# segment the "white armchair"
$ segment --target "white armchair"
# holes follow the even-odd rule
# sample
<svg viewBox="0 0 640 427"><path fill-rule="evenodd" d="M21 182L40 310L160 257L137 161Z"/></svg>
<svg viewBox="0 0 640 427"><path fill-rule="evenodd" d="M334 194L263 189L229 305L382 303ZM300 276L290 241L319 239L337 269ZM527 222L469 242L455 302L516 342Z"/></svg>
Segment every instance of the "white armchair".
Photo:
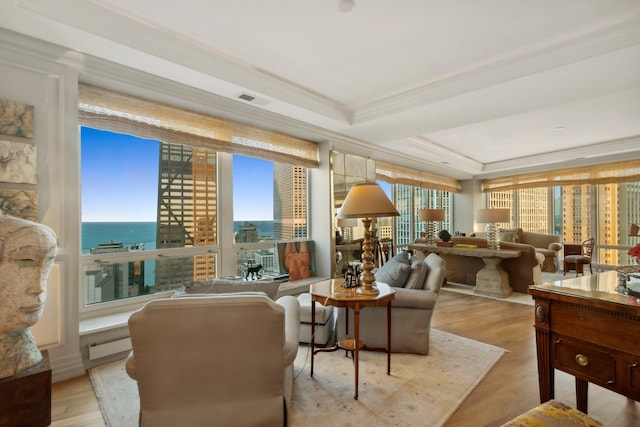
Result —
<svg viewBox="0 0 640 427"><path fill-rule="evenodd" d="M140 398L140 426L206 425L211 426L273 426L286 424L286 412L290 404L293 381L293 363L298 350L299 306L297 299L287 295L274 302L263 294L246 295L220 294L213 296L192 296L151 301L130 316L129 325L133 348L126 362L126 370L130 377L137 381Z"/></svg>
<svg viewBox="0 0 640 427"><path fill-rule="evenodd" d="M445 279L445 261L435 253L428 255L424 260L414 257L409 258L408 254L404 253L394 257L376 272L376 280L393 286L396 293L392 305L391 317L392 321L391 352L428 354L431 320L439 292ZM360 338L368 347L386 348L387 337L386 307L377 307L360 310ZM349 323L349 331L346 333L346 309L338 309L336 332L339 340L347 334L354 336L352 315Z"/></svg>

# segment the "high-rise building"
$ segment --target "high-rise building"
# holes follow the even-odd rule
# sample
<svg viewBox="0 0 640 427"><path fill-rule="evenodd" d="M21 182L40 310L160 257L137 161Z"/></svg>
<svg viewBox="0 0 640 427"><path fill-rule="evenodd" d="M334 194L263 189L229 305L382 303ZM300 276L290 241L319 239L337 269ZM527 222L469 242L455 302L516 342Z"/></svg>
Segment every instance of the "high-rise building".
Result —
<svg viewBox="0 0 640 427"><path fill-rule="evenodd" d="M160 150L158 196L158 209L157 248L185 247L215 244L217 240L216 200L217 196L216 179L216 154L204 150L200 151L186 145L161 143ZM201 279L209 279L215 276L215 260L213 255L195 256L191 262L182 258L174 259L161 259L157 261L155 281L156 290L171 289L174 283L182 281L186 278Z"/></svg>
<svg viewBox="0 0 640 427"><path fill-rule="evenodd" d="M423 221L419 221L418 210L423 209L445 209L446 212L450 212L451 204L450 193L445 191L418 187L404 184L394 184L395 206L401 216L394 218L396 225L394 243L396 247L411 243L424 232L426 226ZM448 215L445 215L445 221L436 222L436 232L450 229L450 224L448 220Z"/></svg>
<svg viewBox="0 0 640 427"><path fill-rule="evenodd" d="M273 274L279 272L279 267L276 256L273 251L266 249L256 250L254 256L256 264L262 265L263 271L268 274Z"/></svg>
<svg viewBox="0 0 640 427"><path fill-rule="evenodd" d="M84 272L85 290L85 301L89 304L115 300L138 295L145 293L144 283L145 271L145 261L131 261L120 263L102 263L86 268ZM91 253L96 254L116 253L129 251L129 247L118 242L102 243L96 248L92 248Z"/></svg>
<svg viewBox="0 0 640 427"><path fill-rule="evenodd" d="M241 225L240 225L235 238L236 243L244 243L259 242L259 235L257 226L246 221Z"/></svg>
<svg viewBox="0 0 640 427"><path fill-rule="evenodd" d="M306 168L280 163L274 163L274 204L273 208L274 236L275 240L300 239L307 238L307 173Z"/></svg>

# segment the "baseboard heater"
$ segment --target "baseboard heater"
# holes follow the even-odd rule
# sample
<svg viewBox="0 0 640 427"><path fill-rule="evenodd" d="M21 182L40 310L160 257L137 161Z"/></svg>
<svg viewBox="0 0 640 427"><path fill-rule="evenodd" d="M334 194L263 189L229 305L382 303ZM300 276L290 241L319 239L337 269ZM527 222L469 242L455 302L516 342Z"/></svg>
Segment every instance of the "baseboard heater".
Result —
<svg viewBox="0 0 640 427"><path fill-rule="evenodd" d="M108 342L99 344L93 344L89 345L89 360L93 360L108 356L122 352L127 351L132 349L131 339L129 337L125 338Z"/></svg>

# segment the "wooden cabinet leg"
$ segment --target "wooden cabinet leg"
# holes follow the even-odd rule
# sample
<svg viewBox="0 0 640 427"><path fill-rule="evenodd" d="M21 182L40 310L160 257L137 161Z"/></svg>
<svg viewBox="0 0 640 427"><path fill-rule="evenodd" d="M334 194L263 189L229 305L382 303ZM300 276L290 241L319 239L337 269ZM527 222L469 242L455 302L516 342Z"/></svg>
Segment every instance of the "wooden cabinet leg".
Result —
<svg viewBox="0 0 640 427"><path fill-rule="evenodd" d="M588 413L588 382L584 380L576 378L575 381L576 395L577 409L582 412L586 414Z"/></svg>

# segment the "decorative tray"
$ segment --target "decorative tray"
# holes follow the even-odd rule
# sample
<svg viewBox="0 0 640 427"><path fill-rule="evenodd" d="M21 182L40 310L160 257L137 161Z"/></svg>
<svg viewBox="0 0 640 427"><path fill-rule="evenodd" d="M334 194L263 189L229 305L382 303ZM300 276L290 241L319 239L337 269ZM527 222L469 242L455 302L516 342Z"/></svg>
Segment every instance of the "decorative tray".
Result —
<svg viewBox="0 0 640 427"><path fill-rule="evenodd" d="M625 295L629 295L640 299L640 265L630 265L628 266L621 266L616 269L618 277L618 292Z"/></svg>

